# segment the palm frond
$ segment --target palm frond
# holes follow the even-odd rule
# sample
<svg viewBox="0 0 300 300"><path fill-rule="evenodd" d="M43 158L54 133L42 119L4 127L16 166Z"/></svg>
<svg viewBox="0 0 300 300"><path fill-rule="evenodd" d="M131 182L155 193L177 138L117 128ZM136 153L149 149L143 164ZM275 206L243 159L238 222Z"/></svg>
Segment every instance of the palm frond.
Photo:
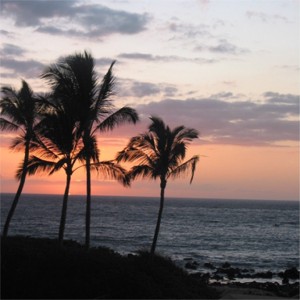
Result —
<svg viewBox="0 0 300 300"><path fill-rule="evenodd" d="M129 186L130 184L130 179L125 169L120 166L120 165L115 163L112 161L105 161L95 164L91 164L95 166L97 166L98 174L100 174L106 179L111 179L116 180L125 186Z"/></svg>
<svg viewBox="0 0 300 300"><path fill-rule="evenodd" d="M157 177L153 171L153 168L148 165L139 165L132 167L128 174L131 180L135 180L137 178L145 178L154 179Z"/></svg>
<svg viewBox="0 0 300 300"><path fill-rule="evenodd" d="M196 166L199 160L199 156L193 156L192 158L180 165L170 171L168 175L168 178L170 178L174 179L182 176L186 176L190 170L191 172L191 176L190 183L192 183Z"/></svg>
<svg viewBox="0 0 300 300"><path fill-rule="evenodd" d="M42 159L36 156L30 156L27 166L27 171L29 175L34 175L41 172L48 172L48 174L52 174L60 169L63 165L61 162L50 161Z"/></svg>
<svg viewBox="0 0 300 300"><path fill-rule="evenodd" d="M67 158L64 157L59 160L60 161L55 162L55 164L52 169L49 173L49 175L51 175L56 172L60 170L62 168L67 164Z"/></svg>
<svg viewBox="0 0 300 300"><path fill-rule="evenodd" d="M114 93L115 78L112 72L112 69L115 63L115 61L113 61L110 66L107 72L104 76L99 90L98 96L93 107L93 109L96 113L101 115L101 113L109 113L113 108L114 110L114 106L110 98Z"/></svg>
<svg viewBox="0 0 300 300"><path fill-rule="evenodd" d="M129 123L136 124L136 123L139 119L138 115L135 109L133 109L129 107L123 107L110 115L104 120L99 124L95 127L94 133L96 130L105 131L113 130L116 127L125 123Z"/></svg>
<svg viewBox="0 0 300 300"><path fill-rule="evenodd" d="M11 131L15 131L19 129L20 128L19 125L16 124L10 121L3 118L0 118L0 129L6 131L4 130Z"/></svg>
<svg viewBox="0 0 300 300"><path fill-rule="evenodd" d="M174 140L176 141L174 142L184 142L186 143L192 141L194 139L198 138L199 134L199 132L198 131L194 129L188 128L183 127L175 136Z"/></svg>
<svg viewBox="0 0 300 300"><path fill-rule="evenodd" d="M16 137L12 140L11 146L10 144L10 149L18 151L23 150L25 146L25 137L21 135L20 135Z"/></svg>

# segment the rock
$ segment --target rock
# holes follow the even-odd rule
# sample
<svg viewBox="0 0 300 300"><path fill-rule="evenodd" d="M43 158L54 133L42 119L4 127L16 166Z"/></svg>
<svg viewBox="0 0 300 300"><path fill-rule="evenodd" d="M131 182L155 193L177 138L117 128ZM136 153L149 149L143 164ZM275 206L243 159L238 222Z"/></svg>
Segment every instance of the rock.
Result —
<svg viewBox="0 0 300 300"><path fill-rule="evenodd" d="M266 278L264 279L268 278L269 279L273 277L273 273L270 271L266 271L268 272L259 272L253 275L253 278Z"/></svg>
<svg viewBox="0 0 300 300"><path fill-rule="evenodd" d="M283 275L283 277L285 277L291 279L299 279L299 270L298 272L297 268L294 267L286 270L285 271Z"/></svg>
<svg viewBox="0 0 300 300"><path fill-rule="evenodd" d="M225 262L222 266L222 268L229 268L232 266L227 262Z"/></svg>
<svg viewBox="0 0 300 300"><path fill-rule="evenodd" d="M223 280L223 277L217 274L215 274L210 278L218 281L220 280Z"/></svg>
<svg viewBox="0 0 300 300"><path fill-rule="evenodd" d="M213 264L209 263L204 263L204 267L210 269L216 269L216 268Z"/></svg>
<svg viewBox="0 0 300 300"><path fill-rule="evenodd" d="M251 271L247 269L242 269L241 272L244 273L249 273Z"/></svg>
<svg viewBox="0 0 300 300"><path fill-rule="evenodd" d="M222 273L222 274L226 274L228 278L232 280L235 277L240 275L240 269L238 268L233 268L229 267L231 268L218 268L216 272L215 273L215 274Z"/></svg>
<svg viewBox="0 0 300 300"><path fill-rule="evenodd" d="M209 282L210 277L210 273L205 273L203 274L199 272L191 274L190 273L189 277L195 279L200 282L203 283L208 284Z"/></svg>
<svg viewBox="0 0 300 300"><path fill-rule="evenodd" d="M196 270L197 268L197 266L193 263L188 262L188 263L185 264L185 268L188 269Z"/></svg>
<svg viewBox="0 0 300 300"><path fill-rule="evenodd" d="M195 272L197 273L192 273L188 275L190 277L196 279L201 279L203 274L199 272Z"/></svg>
<svg viewBox="0 0 300 300"><path fill-rule="evenodd" d="M289 279L286 277L285 276L282 280L282 284L289 284Z"/></svg>

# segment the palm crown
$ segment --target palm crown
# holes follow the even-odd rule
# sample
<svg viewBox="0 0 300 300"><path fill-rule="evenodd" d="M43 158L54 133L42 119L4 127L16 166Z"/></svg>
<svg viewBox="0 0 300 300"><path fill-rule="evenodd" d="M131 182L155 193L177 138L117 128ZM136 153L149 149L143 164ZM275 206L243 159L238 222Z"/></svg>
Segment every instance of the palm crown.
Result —
<svg viewBox="0 0 300 300"><path fill-rule="evenodd" d="M182 163L186 155L186 147L189 142L198 137L198 132L194 129L186 128L182 126L177 127L172 130L159 118L155 117L151 117L152 123L149 127L149 131L132 138L125 149L117 154L117 161L127 161L131 162L135 161L138 165L132 167L129 173L132 179L139 177L148 177L154 179L158 177L162 178L166 180L169 178L175 178L182 175L186 175L189 170L191 170L191 182L192 182L196 165L199 159L199 156L194 156L186 162Z"/></svg>

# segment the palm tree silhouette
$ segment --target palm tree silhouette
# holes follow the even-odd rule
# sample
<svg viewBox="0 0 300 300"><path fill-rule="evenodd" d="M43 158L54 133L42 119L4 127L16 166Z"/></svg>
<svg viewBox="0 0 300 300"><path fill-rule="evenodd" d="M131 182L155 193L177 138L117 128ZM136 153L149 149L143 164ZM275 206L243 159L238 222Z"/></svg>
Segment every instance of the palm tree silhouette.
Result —
<svg viewBox="0 0 300 300"><path fill-rule="evenodd" d="M0 118L0 126L1 130L15 131L19 131L20 133L13 141L11 145L11 149L24 150L24 158L17 171L16 177L19 181L19 185L7 217L3 229L3 237L6 238L9 228L10 223L22 192L26 179L28 162L30 151L35 148L35 129L38 118L38 99L35 95L26 81L22 80L22 85L19 91L18 91L11 87L3 87L1 90L4 96L1 100L0 105L1 115L4 116Z"/></svg>
<svg viewBox="0 0 300 300"><path fill-rule="evenodd" d="M36 129L38 148L35 155L31 155L29 158L27 170L28 170L28 175L33 175L39 172L47 172L51 175L63 168L66 174L66 184L63 198L63 202L59 230L59 235L58 239L60 244L63 244L63 239L66 220L67 206L71 180L71 177L74 171L74 165L79 160L83 160L83 156L82 152L83 146L76 134L76 123L71 113L66 111L66 108L62 105L58 103L54 104L44 100L43 110L41 112L41 120Z"/></svg>
<svg viewBox="0 0 300 300"><path fill-rule="evenodd" d="M62 106L63 102L53 104L53 101L47 108L43 108L42 119L37 128L37 139L39 146L35 155L30 156L28 164L28 174L33 175L39 172L47 172L51 175L59 170L64 169L66 176L66 184L63 199L58 239L62 246L64 235L69 194L72 174L78 169L85 165L76 165L76 162L84 162L84 147L81 139L76 133L76 122L69 110ZM118 165L106 160L105 162L99 162L93 165L99 170L110 178L114 178L120 181L125 185L129 183L128 177L125 170ZM96 154L97 149L93 150Z"/></svg>
<svg viewBox="0 0 300 300"><path fill-rule="evenodd" d="M102 80L101 84L98 84L98 79L95 70L94 60L90 53L86 52L82 53L76 53L61 59L56 65L51 65L41 77L47 79L51 85L55 95L60 98L71 103L76 112L76 119L78 122L77 134L82 137L84 149L83 153L85 162L86 174L86 231L85 246L89 249L90 241L91 194L91 169L99 164L99 159L98 157L99 151L97 147L96 132L101 132L114 129L115 127L124 123L131 123L135 124L138 119L138 116L135 110L129 107L124 107L116 110L112 98L114 90L114 77L112 73L112 69L115 62L113 62ZM113 163L111 162L108 166L112 167Z"/></svg>
<svg viewBox="0 0 300 300"><path fill-rule="evenodd" d="M176 127L172 131L159 117L150 117L152 122L148 128L148 132L136 136L131 139L125 149L118 153L116 159L118 162L122 161L135 162L138 164L132 167L128 174L131 179L140 178L160 179L160 206L154 235L150 253L152 255L154 254L158 237L163 209L164 203L164 195L167 182L169 178L176 178L186 174L191 170L191 176L190 183L192 182L196 166L199 160L199 156L195 156L183 163L186 153L186 147L189 142L198 137L198 132L194 129L187 128L183 126Z"/></svg>

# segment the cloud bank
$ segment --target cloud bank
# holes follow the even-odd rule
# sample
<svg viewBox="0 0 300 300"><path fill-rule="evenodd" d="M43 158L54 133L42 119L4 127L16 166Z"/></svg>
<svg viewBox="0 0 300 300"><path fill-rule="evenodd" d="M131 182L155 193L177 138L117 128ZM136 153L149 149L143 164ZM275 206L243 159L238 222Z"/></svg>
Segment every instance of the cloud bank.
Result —
<svg viewBox="0 0 300 300"><path fill-rule="evenodd" d="M123 34L135 34L145 30L150 17L146 14L131 13L120 10L111 9L102 5L94 4L83 4L78 1L60 1L58 6L56 1L47 1L43 0L37 1L27 0L25 1L2 1L2 17L8 17L14 20L15 26L22 27L35 27L36 31L53 35L67 35L72 37L87 38L97 38L116 33ZM54 24L60 24L59 27Z"/></svg>
<svg viewBox="0 0 300 300"><path fill-rule="evenodd" d="M125 128L118 129L118 134L129 137L145 130L150 122L148 116L155 115L161 117L172 127L182 125L197 129L201 134L199 143L225 144L255 146L268 146L283 145L285 141L299 141L299 96L288 94L281 94L273 92L268 92L263 95L260 102L251 100L246 101L236 100L234 95L230 93L225 93L214 95L209 98L193 98L185 100L171 99L166 99L162 101L136 105L135 107L141 116L142 122L138 127L129 126Z"/></svg>

